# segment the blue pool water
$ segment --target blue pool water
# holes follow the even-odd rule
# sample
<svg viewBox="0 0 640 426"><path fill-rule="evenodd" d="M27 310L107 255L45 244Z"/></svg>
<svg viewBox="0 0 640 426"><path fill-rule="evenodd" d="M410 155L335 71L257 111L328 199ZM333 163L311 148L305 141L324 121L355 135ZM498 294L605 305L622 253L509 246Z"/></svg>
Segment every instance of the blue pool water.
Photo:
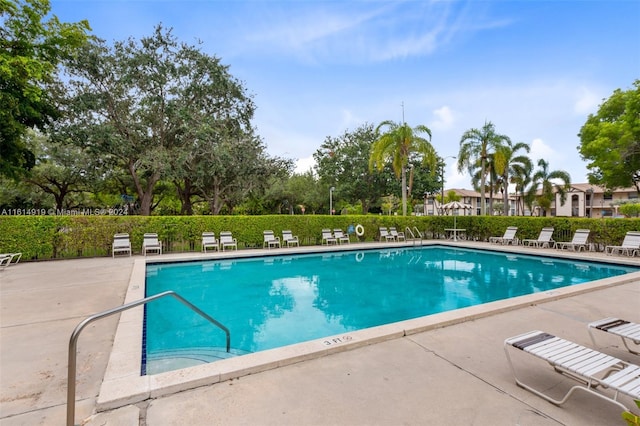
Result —
<svg viewBox="0 0 640 426"><path fill-rule="evenodd" d="M173 290L225 325L230 329L232 354L240 354L259 351L346 332L581 283L637 271L638 268L596 263L435 246L431 247L339 252L316 254L146 265L146 296ZM149 373L212 361L224 356L225 334L172 298L165 298L146 305L144 368ZM167 367L165 360L172 360L171 367Z"/></svg>

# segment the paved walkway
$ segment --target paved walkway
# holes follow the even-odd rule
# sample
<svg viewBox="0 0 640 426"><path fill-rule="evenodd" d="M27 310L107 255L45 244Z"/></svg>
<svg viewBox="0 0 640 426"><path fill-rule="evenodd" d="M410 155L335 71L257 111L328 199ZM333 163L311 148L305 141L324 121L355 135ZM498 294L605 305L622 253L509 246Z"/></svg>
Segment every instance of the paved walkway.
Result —
<svg viewBox="0 0 640 426"><path fill-rule="evenodd" d="M588 346L592 346L585 324L608 315L640 320L640 282L632 282L543 303L348 351L148 401L91 417L105 370L117 322L116 317L89 325L79 340L76 419L88 419L89 425L383 425L591 425L622 424L619 411L615 406L588 395L577 394L564 407L557 407L516 386L507 365L502 346L503 339L533 329L542 329ZM24 263L0 271L0 426L65 424L68 341L73 328L88 315L119 305L123 302L133 263L132 258L122 257ZM566 381L546 366L525 357L520 359L523 370L531 372L531 378L558 396L567 386ZM599 336L600 350L638 364L638 357L626 352L618 340L605 335Z"/></svg>

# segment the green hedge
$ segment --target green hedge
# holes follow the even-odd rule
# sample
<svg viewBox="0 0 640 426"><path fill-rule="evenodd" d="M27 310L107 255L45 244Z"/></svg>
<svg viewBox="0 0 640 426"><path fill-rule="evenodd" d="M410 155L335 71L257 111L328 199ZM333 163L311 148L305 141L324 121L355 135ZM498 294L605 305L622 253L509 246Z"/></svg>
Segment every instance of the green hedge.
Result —
<svg viewBox="0 0 640 426"><path fill-rule="evenodd" d="M373 241L378 239L380 226L395 227L400 231L415 227L428 238L441 238L445 229L454 227L454 218L450 216L411 216L339 215L335 216L315 215L218 216L0 216L0 252L23 252L23 260L34 260L102 256L109 256L114 233L125 232L130 234L134 252L140 252L144 232L155 232L163 242L166 252L180 252L199 251L202 231L214 231L218 236L221 231L232 231L241 248L262 248L263 231L268 229L280 236L283 229L291 229L303 245L321 244L321 229L326 228L340 228L346 231L350 225L361 224L366 231L362 237L352 236L352 241ZM550 226L555 227L554 240L568 242L576 229L583 228L591 229L591 241L601 248L606 245L619 244L627 231L640 230L640 219L609 219L461 216L456 218L457 227L465 229L468 238L485 242L489 237L502 235L507 226L517 226L519 239L538 237L541 227Z"/></svg>

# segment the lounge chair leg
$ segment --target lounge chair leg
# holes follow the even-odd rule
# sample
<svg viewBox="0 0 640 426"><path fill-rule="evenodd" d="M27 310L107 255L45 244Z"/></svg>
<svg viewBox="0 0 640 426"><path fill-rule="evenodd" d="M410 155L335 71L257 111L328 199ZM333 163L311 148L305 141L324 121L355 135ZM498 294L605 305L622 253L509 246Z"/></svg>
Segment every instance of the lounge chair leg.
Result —
<svg viewBox="0 0 640 426"><path fill-rule="evenodd" d="M630 411L627 407L617 400L617 391L614 399L613 399L594 391L590 387L578 386L574 386L569 389L562 399L555 399L548 395L526 384L519 379L509 353L508 346L510 345L505 345L504 349L508 362L516 383L520 387L535 394L553 404L559 406L563 405L571 396L576 390L581 390L598 397L605 401L613 403L624 410L622 411ZM575 379L572 375L571 377Z"/></svg>

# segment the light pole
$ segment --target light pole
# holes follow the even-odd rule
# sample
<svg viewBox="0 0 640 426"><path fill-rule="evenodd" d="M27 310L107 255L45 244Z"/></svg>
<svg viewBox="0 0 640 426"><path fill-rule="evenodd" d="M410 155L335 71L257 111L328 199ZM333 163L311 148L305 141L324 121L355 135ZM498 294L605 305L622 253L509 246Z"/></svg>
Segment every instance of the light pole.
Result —
<svg viewBox="0 0 640 426"><path fill-rule="evenodd" d="M442 187L441 198L442 196L441 205L441 214L444 215L444 211L442 207L443 204L444 206L444 196L445 198L444 189L445 182L444 177L444 172L446 165L446 159L456 159L456 157L454 156L448 156L443 158L442 157L441 170L441 179Z"/></svg>
<svg viewBox="0 0 640 426"><path fill-rule="evenodd" d="M330 187L330 215L333 215L333 209L332 194L335 189L335 187Z"/></svg>

